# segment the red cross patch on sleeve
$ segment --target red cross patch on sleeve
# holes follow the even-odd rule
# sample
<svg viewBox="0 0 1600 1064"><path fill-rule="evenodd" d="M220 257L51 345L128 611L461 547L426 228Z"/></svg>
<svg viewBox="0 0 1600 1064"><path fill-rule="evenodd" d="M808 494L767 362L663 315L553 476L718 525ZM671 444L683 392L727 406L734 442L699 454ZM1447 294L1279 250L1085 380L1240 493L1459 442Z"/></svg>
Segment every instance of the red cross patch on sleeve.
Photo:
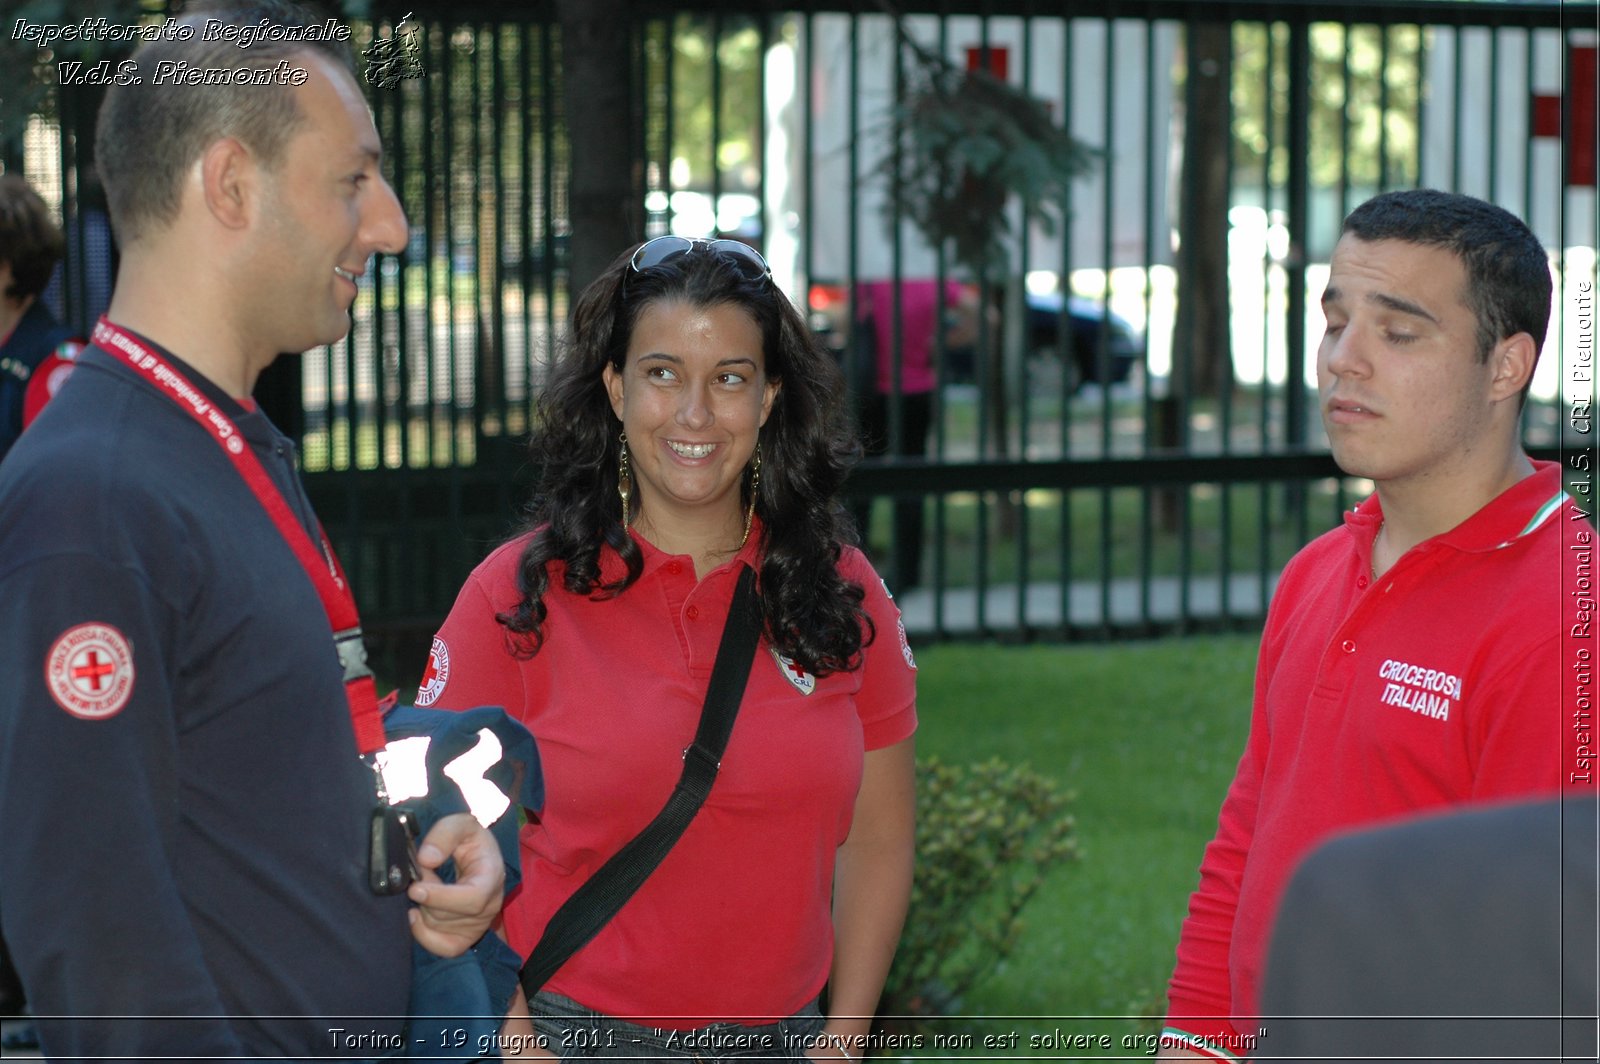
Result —
<svg viewBox="0 0 1600 1064"><path fill-rule="evenodd" d="M415 701L416 706L425 708L432 705L442 694L448 681L450 672L450 660L447 646L442 639L435 637L432 642L427 667L423 675Z"/></svg>
<svg viewBox="0 0 1600 1064"><path fill-rule="evenodd" d="M74 717L91 721L108 719L122 710L131 696L135 675L132 649L126 638L114 626L98 623L86 623L73 627L58 637L46 654L44 669L47 687L58 705Z"/></svg>
<svg viewBox="0 0 1600 1064"><path fill-rule="evenodd" d="M897 624L900 646L903 658L907 666L914 671L917 667L908 639L903 617L897 617Z"/></svg>
<svg viewBox="0 0 1600 1064"><path fill-rule="evenodd" d="M84 345L81 341L65 341L34 369L24 393L23 426L27 427L57 393L75 367L75 360Z"/></svg>

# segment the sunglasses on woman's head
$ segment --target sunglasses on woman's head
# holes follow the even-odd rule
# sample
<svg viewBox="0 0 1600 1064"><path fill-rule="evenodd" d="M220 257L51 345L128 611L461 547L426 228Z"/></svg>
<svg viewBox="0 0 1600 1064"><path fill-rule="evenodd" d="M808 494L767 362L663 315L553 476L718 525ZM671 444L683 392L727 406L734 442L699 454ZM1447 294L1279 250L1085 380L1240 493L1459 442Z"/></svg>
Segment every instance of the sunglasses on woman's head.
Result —
<svg viewBox="0 0 1600 1064"><path fill-rule="evenodd" d="M630 260L630 269L634 272L641 272L683 256L694 254L699 249L705 249L717 255L730 264L740 276L747 280L771 279L770 266L757 250L739 241L728 239L707 240L668 235L655 238L641 245Z"/></svg>

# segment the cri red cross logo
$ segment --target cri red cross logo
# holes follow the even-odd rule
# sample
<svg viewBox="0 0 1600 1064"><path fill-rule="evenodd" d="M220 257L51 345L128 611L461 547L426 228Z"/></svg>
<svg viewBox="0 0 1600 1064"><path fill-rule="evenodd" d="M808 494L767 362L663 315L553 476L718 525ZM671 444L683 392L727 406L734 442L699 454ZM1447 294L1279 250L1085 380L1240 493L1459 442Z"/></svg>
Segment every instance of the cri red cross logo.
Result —
<svg viewBox="0 0 1600 1064"><path fill-rule="evenodd" d="M418 707L426 707L433 704L443 692L450 675L450 660L447 646L443 640L436 637L432 643L427 667L423 675L415 702Z"/></svg>
<svg viewBox="0 0 1600 1064"><path fill-rule="evenodd" d="M808 695L814 690L816 683L816 678L792 659L779 653L775 648L770 648L770 653L779 666L782 674L792 685L804 695Z"/></svg>
<svg viewBox="0 0 1600 1064"><path fill-rule="evenodd" d="M98 721L114 716L126 706L133 690L135 674L132 647L124 635L113 626L100 623L79 624L59 636L46 653L44 672L47 688L57 704L71 715L83 720Z"/></svg>
<svg viewBox="0 0 1600 1064"><path fill-rule="evenodd" d="M115 666L103 659L97 648L91 648L77 656L74 660L82 663L71 665L70 674L77 687L82 688L86 685L82 682L87 680L87 688L90 693L99 692L102 688L104 679L116 671Z"/></svg>

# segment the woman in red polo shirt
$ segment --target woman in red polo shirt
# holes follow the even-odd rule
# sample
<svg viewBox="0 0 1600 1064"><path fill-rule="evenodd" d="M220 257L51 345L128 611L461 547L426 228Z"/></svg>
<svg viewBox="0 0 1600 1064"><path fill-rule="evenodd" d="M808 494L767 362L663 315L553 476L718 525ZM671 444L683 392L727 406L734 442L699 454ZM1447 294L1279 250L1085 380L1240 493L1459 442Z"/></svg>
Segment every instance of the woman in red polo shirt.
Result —
<svg viewBox="0 0 1600 1064"><path fill-rule="evenodd" d="M535 452L543 471L528 530L490 555L469 578L436 640L418 704L457 708L504 703L538 739L549 802L522 832L524 884L504 910L504 935L526 957L559 905L658 813L681 773L683 751L693 737L739 571L755 568L764 627L738 715L710 797L664 860L618 913L529 1002L540 1055L723 1059L750 1055L858 1060L905 915L912 875L914 664L896 606L851 537L834 496L858 450L844 425L841 378L755 250L736 242L660 237L620 257L578 300L567 342L542 397ZM826 983L827 1014L816 1005Z"/></svg>

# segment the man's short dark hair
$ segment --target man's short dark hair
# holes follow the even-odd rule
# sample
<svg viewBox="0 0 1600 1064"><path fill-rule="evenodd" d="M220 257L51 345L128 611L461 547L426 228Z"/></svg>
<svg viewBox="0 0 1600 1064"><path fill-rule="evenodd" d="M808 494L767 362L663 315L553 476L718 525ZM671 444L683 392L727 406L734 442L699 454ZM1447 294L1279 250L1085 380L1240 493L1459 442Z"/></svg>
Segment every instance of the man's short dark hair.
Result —
<svg viewBox="0 0 1600 1064"><path fill-rule="evenodd" d="M1552 284L1547 253L1526 224L1505 209L1475 198L1426 188L1385 193L1358 206L1345 220L1343 232L1364 241L1394 240L1451 251L1462 263L1468 276L1464 301L1477 317L1478 360L1486 362L1496 342L1521 332L1528 332L1539 350L1543 345L1550 315Z"/></svg>
<svg viewBox="0 0 1600 1064"><path fill-rule="evenodd" d="M2 295L9 300L20 300L41 295L48 284L52 271L64 253L64 239L45 202L19 175L7 174L0 177L0 261L10 264L11 280Z"/></svg>
<svg viewBox="0 0 1600 1064"><path fill-rule="evenodd" d="M271 34L256 34L246 48L236 39L203 40L209 20L247 28L262 23L290 28L313 26L323 21L304 8L284 0L203 0L187 5L177 22L197 29L189 40L162 38L141 46L132 57L139 84L115 84L108 90L99 113L95 144L97 168L104 184L112 226L122 244L135 240L155 224L170 222L177 214L184 175L204 150L221 137L235 137L271 167L281 160L289 138L302 119L290 84L185 84L169 79L163 84L154 84L158 63L189 63L189 69L267 70L296 55L320 54L353 73L354 61L348 46L340 41L270 39Z"/></svg>

